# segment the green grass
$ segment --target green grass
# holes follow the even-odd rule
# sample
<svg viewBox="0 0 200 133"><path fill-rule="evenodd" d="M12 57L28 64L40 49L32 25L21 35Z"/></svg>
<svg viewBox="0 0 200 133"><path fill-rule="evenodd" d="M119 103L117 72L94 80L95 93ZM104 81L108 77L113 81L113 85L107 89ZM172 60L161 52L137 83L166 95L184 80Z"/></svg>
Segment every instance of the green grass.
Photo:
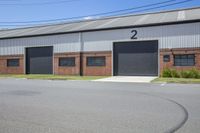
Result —
<svg viewBox="0 0 200 133"><path fill-rule="evenodd" d="M94 80L109 77L107 76L75 76L59 75L48 75L38 74L22 75L17 75L9 74L3 75L5 74L0 74L0 78L20 78L33 79L37 79L52 80Z"/></svg>
<svg viewBox="0 0 200 133"><path fill-rule="evenodd" d="M196 79L184 78L158 78L154 80L151 82L156 83L164 82L171 83L183 83L187 84L192 83L200 84L200 79Z"/></svg>

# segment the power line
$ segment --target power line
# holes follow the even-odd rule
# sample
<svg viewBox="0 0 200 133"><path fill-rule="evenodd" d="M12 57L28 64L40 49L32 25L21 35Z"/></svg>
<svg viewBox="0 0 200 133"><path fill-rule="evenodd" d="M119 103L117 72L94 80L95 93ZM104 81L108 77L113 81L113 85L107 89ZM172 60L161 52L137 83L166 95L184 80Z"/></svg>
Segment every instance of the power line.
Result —
<svg viewBox="0 0 200 133"><path fill-rule="evenodd" d="M128 12L119 14L115 14L118 15L123 15L135 13L140 12L147 11L155 9L157 9L170 6L181 4L186 3L191 1L195 1L193 0L185 0L183 1L174 3L161 6L154 7L140 10Z"/></svg>
<svg viewBox="0 0 200 133"><path fill-rule="evenodd" d="M60 1L56 0L58 1L45 2L41 2L27 3L6 3L0 4L0 5L5 6L35 6L38 5L36 6L45 5L60 4L65 3L77 1L81 1L79 0L58 0ZM10 2L12 0L8 1Z"/></svg>
<svg viewBox="0 0 200 133"><path fill-rule="evenodd" d="M84 18L90 16L99 16L111 14L121 12L133 10L144 8L148 7L153 6L159 5L172 2L176 1L178 0L167 0L167 1L155 3L141 6L136 7L132 8L125 9L112 11L108 12L93 14L86 15L82 16L72 17L67 18L51 19L46 20L30 21L25 21L9 22L0 22L1 23L8 23L10 24L15 23L13 24L20 23L18 24L23 23L21 24L30 23L38 23L49 22L62 21L75 19Z"/></svg>
<svg viewBox="0 0 200 133"><path fill-rule="evenodd" d="M115 15L123 15L127 14L140 12L147 11L155 9L157 9L170 6L181 4L192 1L194 0L184 0L184 1L173 3L160 6L148 8L142 10L138 10L124 13L118 14ZM1 26L31 26L27 24L19 25L21 24L17 25L11 25L7 24L9 25L0 25ZM32 26L37 25L39 24L32 24ZM46 22L48 22L47 20Z"/></svg>

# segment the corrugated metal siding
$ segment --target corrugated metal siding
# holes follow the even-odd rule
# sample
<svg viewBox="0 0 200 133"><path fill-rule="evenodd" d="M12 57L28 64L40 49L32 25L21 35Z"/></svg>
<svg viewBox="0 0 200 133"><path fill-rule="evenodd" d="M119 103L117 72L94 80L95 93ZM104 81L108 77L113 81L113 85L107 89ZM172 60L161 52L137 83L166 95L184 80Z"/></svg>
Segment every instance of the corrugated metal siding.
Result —
<svg viewBox="0 0 200 133"><path fill-rule="evenodd" d="M77 33L75 34L62 35L46 36L36 37L22 38L12 39L0 40L0 55L5 55L20 54L24 54L24 48L27 47L47 46L54 46L54 51L55 53L66 52L75 52L80 51L79 34Z"/></svg>
<svg viewBox="0 0 200 133"><path fill-rule="evenodd" d="M162 48L179 48L196 47L200 47L200 23L192 23L190 24L171 25L165 26L149 27L139 28L135 28L133 29L138 31L137 35L138 39L131 41L148 40L159 40L159 47ZM113 42L122 41L130 41L131 33L132 29L120 29L120 30L100 31L83 33L84 49L86 51L97 51L112 50L112 46Z"/></svg>
<svg viewBox="0 0 200 133"><path fill-rule="evenodd" d="M137 36L139 38L131 41L148 40L159 40L159 48L179 48L196 47L200 47L200 23L191 23L189 24L183 24L175 25L161 26L151 27L135 28L138 32ZM81 42L79 33L75 33L73 34L68 34L49 36L22 38L14 39L0 40L0 55L23 54L25 47L48 46L54 46L54 53L71 52L79 52L81 48ZM130 41L130 38L132 35L131 31L134 29L120 29L116 30L99 31L91 32L84 32L82 33L83 51L108 51L112 50L112 46L113 42L124 41Z"/></svg>

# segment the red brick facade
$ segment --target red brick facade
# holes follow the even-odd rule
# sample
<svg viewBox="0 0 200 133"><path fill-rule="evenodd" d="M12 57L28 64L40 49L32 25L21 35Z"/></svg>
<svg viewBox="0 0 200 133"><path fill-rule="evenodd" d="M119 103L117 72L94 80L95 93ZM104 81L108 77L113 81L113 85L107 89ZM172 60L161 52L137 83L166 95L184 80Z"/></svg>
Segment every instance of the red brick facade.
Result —
<svg viewBox="0 0 200 133"><path fill-rule="evenodd" d="M111 52L84 52L86 53L82 53L82 67L83 75L87 76L91 75L93 76L97 76L112 75L112 59ZM77 53L79 52L75 53L69 53L55 54L54 57L54 74L65 75L80 75L80 59L81 53ZM106 60L106 65L104 66L87 66L87 57L94 57L98 56L105 56ZM60 67L59 64L59 58L61 58L62 57L75 57L75 66L71 67Z"/></svg>
<svg viewBox="0 0 200 133"><path fill-rule="evenodd" d="M57 54L54 54L54 74L63 75L80 75L80 53L61 53ZM65 67L63 67L59 66L59 58L63 58L61 57L75 57L75 66Z"/></svg>
<svg viewBox="0 0 200 133"><path fill-rule="evenodd" d="M101 76L108 76L112 75L112 54L109 50L109 52L88 52L83 54L83 75L87 75L86 76L88 75ZM104 66L87 66L87 57L94 57L96 56L105 56L106 61L106 65Z"/></svg>
<svg viewBox="0 0 200 133"><path fill-rule="evenodd" d="M11 56L0 56L0 74L23 74L24 72L24 59L23 55L13 55ZM7 59L19 59L19 67L7 67Z"/></svg>
<svg viewBox="0 0 200 133"><path fill-rule="evenodd" d="M170 68L178 70L188 70L194 68L198 69L199 71L200 69L200 48L177 48L175 49L164 49L160 50L160 73L162 73L163 69L166 68ZM174 66L174 55L178 55L176 54L194 54L195 56L195 66ZM164 62L163 60L163 56L166 55L170 55L170 61L168 62Z"/></svg>
<svg viewBox="0 0 200 133"><path fill-rule="evenodd" d="M194 67L200 70L200 48L180 48L176 49L161 49L160 52L160 73L162 73L163 69L166 68L171 68L179 70L185 70L194 68ZM107 75L112 75L112 53L111 51L107 51L105 52L88 52L82 53L82 69L83 75L91 75L95 76L100 75L104 76ZM80 75L80 67L81 69L80 62L80 57L81 53L79 52L76 52L72 53L64 53L54 54L54 74L63 75ZM24 74L24 56L22 55L14 55L10 56L0 56L0 74ZM176 55L177 54L195 54L195 66L174 66L174 55ZM94 57L98 56L104 56L106 60L106 62L105 66L87 66L87 57ZM71 67L63 67L59 66L59 58L62 57L75 57L75 66ZM7 59L19 59L20 61L19 67L7 67ZM163 56L166 55L170 55L170 61L168 62L164 62L163 60Z"/></svg>

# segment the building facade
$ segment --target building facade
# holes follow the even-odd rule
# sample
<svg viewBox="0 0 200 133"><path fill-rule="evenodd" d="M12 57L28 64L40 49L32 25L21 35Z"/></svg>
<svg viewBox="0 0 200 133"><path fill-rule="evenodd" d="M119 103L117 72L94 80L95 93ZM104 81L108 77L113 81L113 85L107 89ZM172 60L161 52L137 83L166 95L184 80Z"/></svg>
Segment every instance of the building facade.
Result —
<svg viewBox="0 0 200 133"><path fill-rule="evenodd" d="M72 75L135 75L156 76L160 75L164 68L171 68L179 70L185 70L195 68L200 70L200 8L193 8L191 9L187 9L163 12L128 16L85 21L58 25L53 25L0 31L0 74L49 74Z"/></svg>

